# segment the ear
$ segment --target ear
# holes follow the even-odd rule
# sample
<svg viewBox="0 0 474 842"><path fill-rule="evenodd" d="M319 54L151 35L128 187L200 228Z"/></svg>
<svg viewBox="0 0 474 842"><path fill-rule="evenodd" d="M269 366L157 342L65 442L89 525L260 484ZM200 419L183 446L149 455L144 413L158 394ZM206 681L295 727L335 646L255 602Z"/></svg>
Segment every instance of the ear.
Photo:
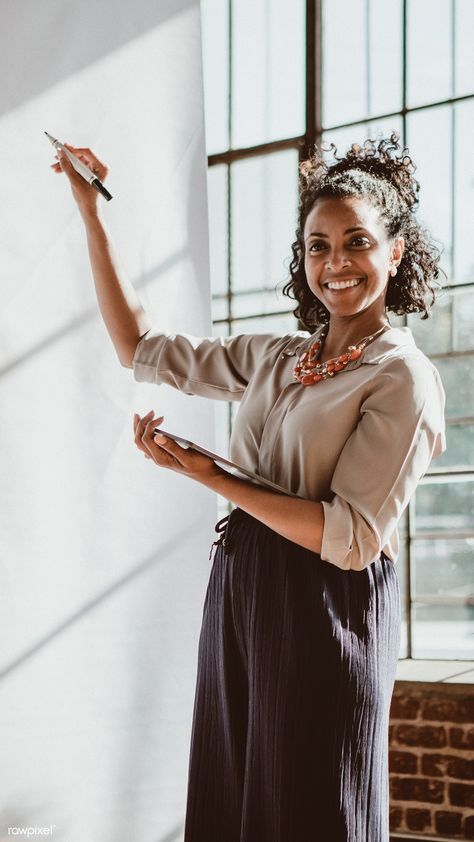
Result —
<svg viewBox="0 0 474 842"><path fill-rule="evenodd" d="M391 252L391 262L396 266L398 266L402 259L403 254L405 249L405 239L401 236L395 238L392 245Z"/></svg>

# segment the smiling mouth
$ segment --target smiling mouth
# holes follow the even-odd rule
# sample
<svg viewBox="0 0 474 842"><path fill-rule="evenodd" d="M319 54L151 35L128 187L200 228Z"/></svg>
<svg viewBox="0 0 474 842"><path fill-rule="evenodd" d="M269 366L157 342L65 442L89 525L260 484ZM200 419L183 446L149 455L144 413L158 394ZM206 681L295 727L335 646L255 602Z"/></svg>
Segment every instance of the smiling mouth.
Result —
<svg viewBox="0 0 474 842"><path fill-rule="evenodd" d="M342 285L344 286L330 287L329 284L330 282L323 284L323 287L327 290L332 293L340 293L357 288L365 280L364 278L355 279L353 280L357 280L357 283L353 283Z"/></svg>

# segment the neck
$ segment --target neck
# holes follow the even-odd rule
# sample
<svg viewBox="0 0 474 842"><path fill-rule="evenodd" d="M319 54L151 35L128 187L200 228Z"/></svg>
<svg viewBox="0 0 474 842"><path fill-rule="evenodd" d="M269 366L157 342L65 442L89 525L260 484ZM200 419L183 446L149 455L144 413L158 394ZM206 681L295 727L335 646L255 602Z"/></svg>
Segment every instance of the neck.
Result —
<svg viewBox="0 0 474 842"><path fill-rule="evenodd" d="M326 354L334 355L335 356L346 351L348 346L357 344L362 339L379 331L384 327L391 327L390 323L386 315L382 314L377 317L367 314L356 314L353 316L343 317L331 316L327 330L326 337L324 344Z"/></svg>

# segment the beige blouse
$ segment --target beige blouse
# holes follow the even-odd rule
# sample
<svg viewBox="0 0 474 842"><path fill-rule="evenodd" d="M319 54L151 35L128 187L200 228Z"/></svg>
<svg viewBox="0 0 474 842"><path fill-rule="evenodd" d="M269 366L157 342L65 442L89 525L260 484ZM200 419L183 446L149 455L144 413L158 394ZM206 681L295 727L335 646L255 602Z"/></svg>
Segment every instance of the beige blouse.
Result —
<svg viewBox="0 0 474 842"><path fill-rule="evenodd" d="M312 386L304 386L292 377L297 359L320 334L322 326L311 335L302 331L280 334L245 334L226 337L198 337L187 334L168 334L152 329L140 339L133 359L134 379L171 386L185 393L218 400L241 401L231 436L230 459L306 499L322 502L325 517L320 558L343 569L361 570L376 560L382 551L396 563L399 551L398 521L431 461L446 449L444 415L445 395L438 370L416 345L409 327L392 327L369 344L358 359L349 363L343 371Z"/></svg>

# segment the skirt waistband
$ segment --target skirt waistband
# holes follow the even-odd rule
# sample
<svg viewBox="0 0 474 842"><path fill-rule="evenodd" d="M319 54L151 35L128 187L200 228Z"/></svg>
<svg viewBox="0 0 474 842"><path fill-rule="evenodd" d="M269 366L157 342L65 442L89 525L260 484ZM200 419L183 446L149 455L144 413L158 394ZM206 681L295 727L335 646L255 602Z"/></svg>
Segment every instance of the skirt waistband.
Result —
<svg viewBox="0 0 474 842"><path fill-rule="evenodd" d="M219 534L219 538L213 542L212 542L210 550L209 559L211 559L212 554L212 550L214 546L221 545L225 548L227 545L227 541L225 535L227 527L230 517L230 513L218 521L214 528L215 532Z"/></svg>
<svg viewBox="0 0 474 842"><path fill-rule="evenodd" d="M247 518L251 521L257 520L257 523L261 523L259 521L238 507L236 507L228 514L218 521L214 528L216 533L220 536L214 541L213 541L210 548L209 559L210 560L212 556L213 546L222 546L225 552L229 552L230 548L230 543L228 535L228 527L231 522L241 519L239 517ZM394 566L394 561L381 550L379 558L382 560Z"/></svg>

